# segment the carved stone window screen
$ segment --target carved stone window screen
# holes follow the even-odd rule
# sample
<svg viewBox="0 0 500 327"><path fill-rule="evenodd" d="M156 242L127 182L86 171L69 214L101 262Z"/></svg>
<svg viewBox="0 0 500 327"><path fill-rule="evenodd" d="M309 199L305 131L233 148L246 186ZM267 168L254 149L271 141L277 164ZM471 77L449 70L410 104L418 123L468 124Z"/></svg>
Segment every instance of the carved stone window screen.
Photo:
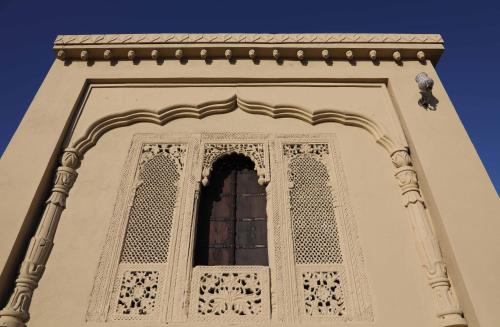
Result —
<svg viewBox="0 0 500 327"><path fill-rule="evenodd" d="M373 318L367 283L364 274L364 264L357 238L354 216L350 208L340 159L335 151L333 135L329 134L308 135L288 134L279 135L250 133L174 134L141 134L135 136L125 167L113 218L101 259L87 316L88 321L123 320L115 315L118 307L118 283L125 286L125 291L132 287L134 279L130 276L124 281L122 273L131 264L123 262L118 266L122 244L125 234L126 218L134 199L137 173L136 169L158 155L166 155L163 147L153 147L141 155L141 148L146 144L184 144L188 147L183 161L176 161L176 165L183 165L178 192L183 195L177 200L171 232L171 244L167 261L159 271L158 279L163 280L162 293L155 298L155 313L141 319L149 321L179 323L191 320L206 320L205 315L201 318L192 314L194 284L196 280L195 271L192 266L193 241L198 193L203 173L207 143L228 152L218 151L218 156L233 152L245 154L244 150L258 152L263 159L266 182L270 181L271 173L277 177L266 186L267 195L269 262L269 267L258 267L267 269L267 291L274 297L267 296L269 314L264 318L258 314L260 322L269 321L272 304L273 322L299 322L305 319L310 320L312 316L296 315L302 303L297 294L303 286L298 282L295 261L292 253L287 252L294 246L291 240L292 231L287 204L289 200L282 196L288 189L285 159L282 152L283 144L308 143L328 144L329 154L322 159L327 163L335 206L335 214L339 227L339 241L343 255L341 264L345 266L342 288L352 299L348 315L349 320L366 321ZM132 264L136 276L150 270L156 263ZM263 152L256 146L240 146L241 152L235 151L233 145L220 147L219 144L263 144ZM250 319L233 316L233 322ZM122 302L131 303L130 297L126 297ZM155 280L150 273L147 278ZM323 316L316 319L326 321ZM255 154L252 160L258 160Z"/></svg>
<svg viewBox="0 0 500 327"><path fill-rule="evenodd" d="M139 134L134 137L122 175L122 181L118 193L114 212L100 259L87 314L87 321L126 320L149 320L164 321L169 281L173 265L171 258L176 245L177 232L183 191L186 187L185 174L185 165L191 161L193 142L188 136L168 135ZM147 314L141 314L138 309L131 309L129 314L119 310L124 303L132 301L130 297L120 298L120 290L132 289L139 290L143 281L150 289L155 281L157 292L147 293L154 297L154 311L149 305ZM140 301L136 299L137 303L144 304L152 299ZM136 205L143 208L140 210L133 210ZM129 276L123 276L124 272L128 272ZM151 204L157 204L155 209ZM134 288L134 282L139 283Z"/></svg>
<svg viewBox="0 0 500 327"><path fill-rule="evenodd" d="M190 319L198 321L231 323L229 322L254 322L270 320L270 296L269 267L259 266L198 266L193 268L190 307L189 313Z"/></svg>
<svg viewBox="0 0 500 327"><path fill-rule="evenodd" d="M335 214L335 201L328 169L323 157L328 157L328 144L317 144L307 143L305 144L286 144L283 149L288 161L288 189L290 210L295 260L297 264L323 264L342 263L342 253L339 242L338 229Z"/></svg>
<svg viewBox="0 0 500 327"><path fill-rule="evenodd" d="M302 305L298 308L302 317L307 319L307 321L316 320L320 321L329 320L347 321L352 314L348 311L352 306L350 302L350 294L348 286L345 282L346 277L343 265L296 265L297 283L299 286L298 292Z"/></svg>
<svg viewBox="0 0 500 327"><path fill-rule="evenodd" d="M326 251L321 258L315 253L306 262L304 253L297 252L298 256L293 252L288 254L288 259L293 266L295 271L290 278L293 285L292 290L301 290L303 286L297 271L302 271L301 266L334 265L343 271L342 284L342 289L347 299L346 305L351 306L346 309L347 315L341 319L356 321L369 321L373 320L373 314L362 252L359 243L355 219L350 203L340 156L335 148L335 136L331 134L286 135L278 135L278 146L280 150L282 173L285 189L285 215L290 223L283 221L283 227L289 230L289 242L294 245L294 237L301 236L294 232L291 209L293 208L289 190L294 187L293 180L290 175L294 170L289 168L294 158L310 158L298 163L296 167L307 167L315 162L310 160L313 159L324 164L328 173L328 183L331 187L331 201L321 201L323 208L329 210L333 207L333 211L330 216L334 218L338 235L336 245L334 237L330 239L332 250L338 249L332 252ZM292 298L293 307L304 308L304 300L299 294L294 302ZM299 321L312 319L310 315L306 315L301 310ZM317 316L313 319L326 322L331 318ZM328 193L328 188L322 191ZM315 164L317 168L322 166ZM318 272L328 272L322 270Z"/></svg>
<svg viewBox="0 0 500 327"><path fill-rule="evenodd" d="M109 318L112 320L158 320L160 315L161 305L164 294L164 287L165 265L135 265L125 264L120 265L113 289L111 306L109 312Z"/></svg>
<svg viewBox="0 0 500 327"><path fill-rule="evenodd" d="M142 150L141 162L135 189L135 195L131 204L126 232L120 259L120 263L166 263L172 228L172 220L178 196L178 186L180 175L174 160L168 155L158 154L152 155L146 160L144 155L149 147L166 147L166 144L154 145L146 144Z"/></svg>

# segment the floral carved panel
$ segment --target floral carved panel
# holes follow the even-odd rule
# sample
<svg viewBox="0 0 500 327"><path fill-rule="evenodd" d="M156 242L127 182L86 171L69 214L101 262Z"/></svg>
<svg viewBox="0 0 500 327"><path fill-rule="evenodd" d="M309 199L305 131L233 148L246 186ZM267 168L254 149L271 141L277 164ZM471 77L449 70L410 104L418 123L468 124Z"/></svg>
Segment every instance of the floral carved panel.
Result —
<svg viewBox="0 0 500 327"><path fill-rule="evenodd" d="M301 273L304 299L305 314L313 316L326 316L343 317L346 313L345 297L344 295L342 282L338 271L307 271Z"/></svg>
<svg viewBox="0 0 500 327"><path fill-rule="evenodd" d="M198 320L214 321L213 320L242 322L260 320L266 320L270 318L270 301L269 268L261 266L199 266L194 268L193 272L190 314L191 318Z"/></svg>
<svg viewBox="0 0 500 327"><path fill-rule="evenodd" d="M126 271L123 276L122 283L120 287L118 302L116 312L125 315L147 315L154 311L157 294L159 274L157 271Z"/></svg>

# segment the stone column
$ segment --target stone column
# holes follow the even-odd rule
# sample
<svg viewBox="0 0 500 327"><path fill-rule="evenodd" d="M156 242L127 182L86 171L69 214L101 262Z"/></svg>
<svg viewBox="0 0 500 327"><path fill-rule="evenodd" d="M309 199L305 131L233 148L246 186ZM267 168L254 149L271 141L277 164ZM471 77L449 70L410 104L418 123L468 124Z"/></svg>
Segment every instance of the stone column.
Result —
<svg viewBox="0 0 500 327"><path fill-rule="evenodd" d="M438 242L437 238L432 227L418 183L416 172L412 165L411 158L406 148L394 151L391 155L392 161L396 168L395 176L402 191L403 203L409 214L411 226L415 237L416 245L421 264L425 271L429 284L432 289L438 317L442 326L467 326L467 322L462 315L462 311L455 296L452 291L446 268Z"/></svg>
<svg viewBox="0 0 500 327"><path fill-rule="evenodd" d="M78 168L80 161L76 150L67 148L62 156L61 165L57 169L51 194L46 202L44 211L38 227L35 234L31 239L27 252L20 268L19 274L15 282L15 287L7 304L4 309L0 311L0 327L24 327L29 318L29 309L34 290L35 290L44 272L46 263L53 247L53 241L61 214L64 209L67 196L77 177L76 169Z"/></svg>

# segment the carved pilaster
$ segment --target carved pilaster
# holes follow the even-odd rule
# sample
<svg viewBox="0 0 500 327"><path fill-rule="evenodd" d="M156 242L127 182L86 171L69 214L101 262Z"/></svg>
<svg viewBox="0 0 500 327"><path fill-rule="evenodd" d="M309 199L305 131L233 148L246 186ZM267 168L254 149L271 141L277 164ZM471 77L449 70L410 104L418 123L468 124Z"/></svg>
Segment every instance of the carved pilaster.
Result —
<svg viewBox="0 0 500 327"><path fill-rule="evenodd" d="M401 189L403 198L403 203L409 212L412 229L414 233L418 253L421 263L425 270L429 284L432 288L435 302L437 309L437 315L441 322L441 326L467 326L467 322L462 316L462 311L452 291L446 268L438 242L431 225L426 209L425 204L420 191L416 172L412 165L410 154L407 149L401 149L394 151L391 155L392 161L396 168L395 176Z"/></svg>
<svg viewBox="0 0 500 327"><path fill-rule="evenodd" d="M76 170L79 166L80 160L75 149L66 149L61 160L61 165L57 169L51 193L46 202L44 211L35 235L31 239L27 252L21 266L14 290L7 304L4 309L0 311L0 326L5 327L23 327L29 319L29 308L33 294L44 272L46 263L50 254L53 244L54 237L61 214L65 207L65 202L70 190L76 179L77 175Z"/></svg>

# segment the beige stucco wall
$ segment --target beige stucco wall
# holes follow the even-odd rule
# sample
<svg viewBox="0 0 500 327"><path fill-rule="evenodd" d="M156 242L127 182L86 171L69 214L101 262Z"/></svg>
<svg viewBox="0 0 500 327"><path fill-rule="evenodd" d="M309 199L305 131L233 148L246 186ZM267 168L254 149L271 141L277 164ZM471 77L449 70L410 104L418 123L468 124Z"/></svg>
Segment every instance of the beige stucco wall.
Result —
<svg viewBox="0 0 500 327"><path fill-rule="evenodd" d="M184 102L193 103L207 91L211 97L233 93L236 83L285 82L383 84L380 88L346 88L341 90L324 86L321 94L309 98L280 95L280 91L238 88L238 92L276 104L287 104L318 109L327 104L330 108L367 113L398 141L403 143L398 126L402 127L408 141L424 195L434 222L460 302L471 326L494 326L498 319L495 300L500 290L494 272L499 270L500 247L495 231L500 229L498 197L432 65L423 65L416 61L405 61L402 66L388 60L376 65L369 61L358 61L355 66L345 61L334 61L331 66L319 61L310 61L306 66L296 61L286 61L280 65L272 60L262 60L258 65L248 60L239 60L235 63L215 59L210 65L201 60L190 60L185 64L170 59L160 65L147 59L135 64L130 61L120 61L115 65L98 61L92 64L76 61L69 64L56 60L0 162L0 189L2 221L0 240L0 266L5 266L22 226L34 219L47 192L47 188L72 112L80 106L79 99L93 82L116 84L118 89L95 88L83 108L81 118L72 137L79 137L87 124L109 112L129 108L157 109ZM47 271L34 298L32 309L32 325L55 325L57 317L67 317L59 322L77 324L82 321L106 224L111 212L121 168L133 131L164 131L193 129L206 130L227 128L223 121L233 116L250 116L243 121L256 120L255 124L246 124L244 130L265 129L332 131L337 134L365 254L375 310L376 324L387 326L398 323L428 325L432 324L431 298L410 239L406 213L398 205L400 201L388 154L361 129L330 123L313 127L295 120L278 120L236 112L202 119L188 119L171 122L163 127L145 124L114 130L105 135L87 154L63 216ZM436 81L433 93L439 102L436 112L425 110L417 105L419 94L413 78L423 70ZM226 88L204 88L203 92L180 92L148 87L148 83L173 83L230 83ZM141 91L122 90L123 83L145 84ZM116 148L116 157L110 160L109 146ZM61 281L65 279L74 286L69 292ZM119 107L116 100L105 100L120 97L124 105ZM44 301L64 296L66 300ZM93 200L85 204L81 195ZM58 304L68 310L60 309L54 314Z"/></svg>

